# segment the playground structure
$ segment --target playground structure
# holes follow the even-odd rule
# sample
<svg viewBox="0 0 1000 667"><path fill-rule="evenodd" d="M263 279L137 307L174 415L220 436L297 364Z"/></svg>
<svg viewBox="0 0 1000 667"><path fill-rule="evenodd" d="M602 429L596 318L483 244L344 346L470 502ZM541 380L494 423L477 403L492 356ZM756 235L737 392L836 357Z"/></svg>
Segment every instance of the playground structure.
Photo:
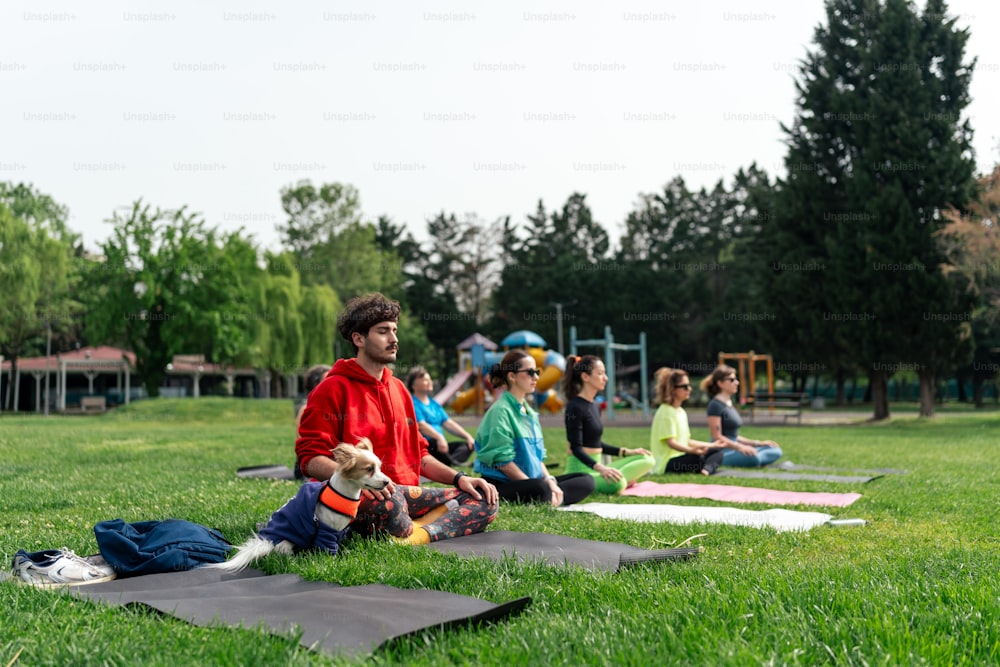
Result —
<svg viewBox="0 0 1000 667"><path fill-rule="evenodd" d="M718 359L719 366L731 361L736 365L737 374L741 378L745 378L747 382L740 382L739 389L739 399L741 406L753 402L756 389L756 363L766 363L766 368L768 395L774 395L774 370L773 359L770 354L757 354L752 350L746 353L733 353L719 352Z"/></svg>
<svg viewBox="0 0 1000 667"><path fill-rule="evenodd" d="M474 334L457 345L459 353L459 371L434 398L442 406L454 395L449 407L456 413L461 413L476 405L477 414L481 416L485 410L486 391L493 389L487 385L485 373L490 367L500 362L507 350L514 348L523 348L532 356L541 372L536 384L535 403L539 409L555 413L564 407L554 388L562 377L565 367L565 357L556 351L547 349L545 340L532 331L522 330L511 333L501 341L502 351L497 351L497 345L480 334ZM471 388L454 394L471 379Z"/></svg>
<svg viewBox="0 0 1000 667"><path fill-rule="evenodd" d="M608 378L605 393L607 400L607 419L613 421L615 417L614 401L616 393L616 373L615 351L638 351L640 356L640 401L642 408L643 418L649 421L650 409L648 378L648 368L646 338L645 332L640 332L638 344L623 344L615 342L610 326L605 326L603 339L577 339L576 326L570 326L570 355L576 355L578 346L593 346L602 348L604 352L604 362Z"/></svg>

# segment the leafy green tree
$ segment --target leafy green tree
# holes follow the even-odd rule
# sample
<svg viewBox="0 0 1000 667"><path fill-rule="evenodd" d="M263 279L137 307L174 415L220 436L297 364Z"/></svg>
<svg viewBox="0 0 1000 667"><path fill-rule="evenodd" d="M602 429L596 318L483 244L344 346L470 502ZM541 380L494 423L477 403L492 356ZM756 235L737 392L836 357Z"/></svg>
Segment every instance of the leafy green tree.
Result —
<svg viewBox="0 0 1000 667"><path fill-rule="evenodd" d="M325 285L313 285L302 287L301 313L303 336L303 351L302 366L306 368L318 364L329 364L335 358L336 319L343 306L333 289Z"/></svg>
<svg viewBox="0 0 1000 667"><path fill-rule="evenodd" d="M963 378L972 378L973 401L977 407L982 407L984 383L996 380L1000 366L1000 164L991 173L978 179L978 194L968 206L966 212L953 208L944 213L947 222L937 233L939 245L946 259L944 271L960 290L964 290L974 297L977 305L972 312L972 324L975 349L972 363L959 370L960 392Z"/></svg>
<svg viewBox="0 0 1000 667"><path fill-rule="evenodd" d="M887 381L896 369L916 367L921 382L921 414L933 415L935 376L956 361L956 351L967 350L968 326L961 319L969 304L948 285L939 268L943 258L933 238L945 208L968 201L973 184L971 129L961 116L969 101L968 88L974 63L962 62L968 32L956 29L943 0L929 0L922 15L907 0L827 0L826 23L815 30L814 47L800 67L796 118L788 128L787 180L779 186L775 227L789 231L779 246L791 249L798 240L801 250L784 256L828 261L821 291L800 276L784 276L799 285L787 295L812 317L831 324L821 329L843 352L852 354L867 369L876 419L889 417Z"/></svg>
<svg viewBox="0 0 1000 667"><path fill-rule="evenodd" d="M392 219L384 215L380 215L375 224L375 240L377 247L389 256L398 259L404 274L404 287L407 287L415 272L427 260L427 254L422 248L420 243L416 241L405 225L395 223Z"/></svg>
<svg viewBox="0 0 1000 667"><path fill-rule="evenodd" d="M288 217L287 222L277 228L282 237L283 244L300 260L310 259L314 250L319 246L327 242L349 224L361 222L359 192L350 184L330 183L316 187L306 179L281 190L282 207Z"/></svg>
<svg viewBox="0 0 1000 667"><path fill-rule="evenodd" d="M398 258L379 249L376 243L376 230L373 225L366 223L350 223L329 240L317 246L312 255L312 264L303 265L303 283L308 284L327 284L335 290L342 301L372 291L378 291L394 298L399 298L403 291L402 285L403 279L401 266Z"/></svg>
<svg viewBox="0 0 1000 667"><path fill-rule="evenodd" d="M18 357L31 353L44 351L46 329L50 327L54 335L73 331L80 305L71 297L79 277L73 259L74 252L71 242L75 237L64 228L65 209L57 205L46 195L41 195L28 186L0 183L0 289L3 305L0 309L0 353L11 362L15 376ZM7 393L7 409L12 407L12 390Z"/></svg>
<svg viewBox="0 0 1000 667"><path fill-rule="evenodd" d="M447 215L443 212L428 221L428 232L431 238L431 246L424 273L434 281L439 292L450 294L456 303L458 311L468 317L467 327L473 327L484 322L489 298L499 278L500 250L500 235L504 220L491 223L482 220L474 214L467 214L461 221L453 214Z"/></svg>
<svg viewBox="0 0 1000 667"><path fill-rule="evenodd" d="M255 322L259 347L262 354L261 366L267 369L272 378L271 389L273 398L283 398L282 379L301 370L304 356L304 334L301 310L302 306L301 284L298 271L291 265L281 266L281 257L268 256L268 270L261 276L262 286L260 293L263 297L260 310Z"/></svg>
<svg viewBox="0 0 1000 667"><path fill-rule="evenodd" d="M176 354L204 354L211 362L231 364L243 359L254 343L254 321L262 316L255 290L260 281L256 248L238 232L223 233L207 226L203 219L183 208L175 210L154 210L139 199L125 216L116 211L110 221L115 226L109 239L102 244L103 266L88 273L87 331L92 340L124 346L136 354L137 373L151 396L157 396L166 366Z"/></svg>
<svg viewBox="0 0 1000 667"><path fill-rule="evenodd" d="M282 206L288 217L287 223L278 226L284 246L293 254L304 285L324 284L333 288L342 301L370 291L380 291L395 298L402 297L402 270L397 256L383 252L379 244L379 227L362 221L359 194L353 186L339 183L324 184L317 188L307 180L281 190Z"/></svg>
<svg viewBox="0 0 1000 667"><path fill-rule="evenodd" d="M67 207L55 201L51 196L38 191L31 184L4 182L0 182L0 203L6 206L14 216L32 226L45 229L50 235L74 247L80 242L80 236L69 229L67 223L69 212Z"/></svg>

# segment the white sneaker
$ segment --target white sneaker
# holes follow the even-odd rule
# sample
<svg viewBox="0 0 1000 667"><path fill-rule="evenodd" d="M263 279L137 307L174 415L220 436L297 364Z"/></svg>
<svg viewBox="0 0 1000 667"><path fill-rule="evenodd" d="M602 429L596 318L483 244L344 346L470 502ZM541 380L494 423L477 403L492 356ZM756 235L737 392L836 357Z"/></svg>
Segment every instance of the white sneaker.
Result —
<svg viewBox="0 0 1000 667"><path fill-rule="evenodd" d="M109 581L116 578L116 573L101 556L95 556L90 560L77 556L73 551L64 547L57 550L48 550L30 553L20 549L13 559L13 570L14 576L29 584L41 587L51 587L81 585Z"/></svg>

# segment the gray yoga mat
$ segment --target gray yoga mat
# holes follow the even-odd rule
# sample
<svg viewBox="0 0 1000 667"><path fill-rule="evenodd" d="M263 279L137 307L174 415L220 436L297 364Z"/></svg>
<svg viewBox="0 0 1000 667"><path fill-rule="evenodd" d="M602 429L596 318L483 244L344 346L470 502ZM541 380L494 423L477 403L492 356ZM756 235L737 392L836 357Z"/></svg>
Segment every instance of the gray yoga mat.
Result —
<svg viewBox="0 0 1000 667"><path fill-rule="evenodd" d="M295 480L293 469L283 465L262 465L260 466L242 467L237 470L236 476L246 478L260 478L286 480Z"/></svg>
<svg viewBox="0 0 1000 667"><path fill-rule="evenodd" d="M429 628L462 626L497 621L520 611L532 601L527 597L498 605L477 598L431 590L406 590L378 584L344 587L328 582L308 582L293 574L267 576L258 571L248 570L235 575L202 568L190 571L117 579L110 582L62 589L73 596L115 604L142 604L199 626L221 625L251 627L261 626L268 632L285 635L297 627L302 630L300 644L307 648L317 647L335 655L357 655L371 652L403 637Z"/></svg>
<svg viewBox="0 0 1000 667"><path fill-rule="evenodd" d="M574 565L593 570L615 572L624 567L640 563L681 560L696 556L699 550L695 547L685 548L650 550L622 544L587 540L552 534L503 531L487 531L482 533L431 543L426 547L444 553L455 554L464 557L485 557L497 560L513 557L523 561L539 561L558 566Z"/></svg>
<svg viewBox="0 0 1000 667"><path fill-rule="evenodd" d="M731 477L801 481L818 481L840 483L865 483L882 476L881 475L869 476L857 476L822 474L812 474L759 470L745 470L723 469L715 473L713 477Z"/></svg>

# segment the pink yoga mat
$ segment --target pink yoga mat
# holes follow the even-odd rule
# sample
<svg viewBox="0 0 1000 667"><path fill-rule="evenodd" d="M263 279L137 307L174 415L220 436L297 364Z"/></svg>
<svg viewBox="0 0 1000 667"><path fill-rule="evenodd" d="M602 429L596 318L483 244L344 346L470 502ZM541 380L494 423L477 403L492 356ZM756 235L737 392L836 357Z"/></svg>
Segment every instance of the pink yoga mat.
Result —
<svg viewBox="0 0 1000 667"><path fill-rule="evenodd" d="M796 492L753 487L706 484L678 483L660 483L645 480L625 490L621 495L643 497L680 497L708 499L730 502L747 503L753 502L777 505L809 505L847 507L863 496L858 493Z"/></svg>

